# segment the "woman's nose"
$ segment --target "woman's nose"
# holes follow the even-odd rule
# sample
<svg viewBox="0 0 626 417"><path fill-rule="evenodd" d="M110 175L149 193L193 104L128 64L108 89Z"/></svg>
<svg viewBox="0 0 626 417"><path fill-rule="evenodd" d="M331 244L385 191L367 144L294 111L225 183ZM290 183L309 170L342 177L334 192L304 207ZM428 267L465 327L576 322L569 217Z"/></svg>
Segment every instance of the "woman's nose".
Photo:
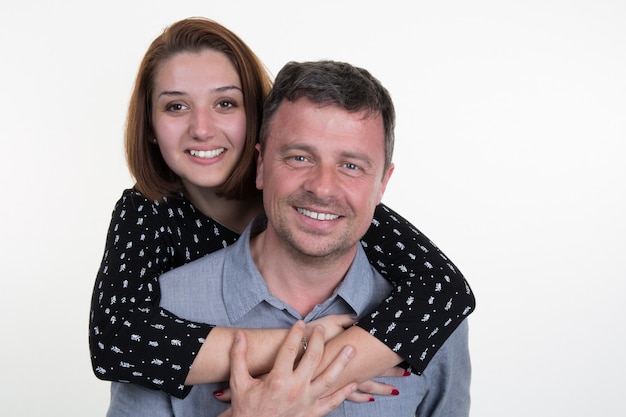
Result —
<svg viewBox="0 0 626 417"><path fill-rule="evenodd" d="M191 122L190 129L190 135L196 139L200 140L204 140L212 138L215 134L215 124L212 116L210 112L206 110L198 110L194 112Z"/></svg>

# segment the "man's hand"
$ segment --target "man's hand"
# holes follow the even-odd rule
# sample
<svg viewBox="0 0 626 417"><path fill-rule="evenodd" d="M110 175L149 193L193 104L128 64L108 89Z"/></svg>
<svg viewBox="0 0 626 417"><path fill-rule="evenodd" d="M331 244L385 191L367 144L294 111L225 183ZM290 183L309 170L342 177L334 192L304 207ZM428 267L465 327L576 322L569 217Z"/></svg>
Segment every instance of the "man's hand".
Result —
<svg viewBox="0 0 626 417"><path fill-rule="evenodd" d="M324 329L321 325L315 327L308 343L307 349L297 367L294 368L305 332L305 324L299 320L293 326L279 351L273 369L262 379L255 379L250 375L246 360L247 350L247 342L244 332L238 332L231 353L231 375L230 384L232 395L232 408L222 413L219 417L312 417L323 416L336 408L351 394L358 388L355 383L349 384L335 392L328 392L329 388L336 382L349 361L354 357L354 348L350 346L344 347L339 354L319 376L312 379L323 355L324 345Z"/></svg>

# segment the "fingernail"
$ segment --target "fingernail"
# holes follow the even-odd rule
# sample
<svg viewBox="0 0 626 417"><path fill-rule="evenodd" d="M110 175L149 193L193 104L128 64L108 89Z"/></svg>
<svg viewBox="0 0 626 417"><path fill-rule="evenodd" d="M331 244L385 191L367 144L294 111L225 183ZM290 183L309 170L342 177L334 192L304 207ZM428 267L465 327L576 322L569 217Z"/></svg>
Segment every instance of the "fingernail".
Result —
<svg viewBox="0 0 626 417"><path fill-rule="evenodd" d="M394 388L391 392L391 396L392 395L396 396L399 395L399 390L395 389Z"/></svg>
<svg viewBox="0 0 626 417"><path fill-rule="evenodd" d="M346 346L345 349L345 353L348 358L352 358L354 356L355 352L353 347L351 346Z"/></svg>
<svg viewBox="0 0 626 417"><path fill-rule="evenodd" d="M215 397L219 397L223 395L224 393L224 391L222 390L217 390L213 392L213 394Z"/></svg>
<svg viewBox="0 0 626 417"><path fill-rule="evenodd" d="M405 370L403 374L403 376L410 376L411 374L412 373L407 370Z"/></svg>
<svg viewBox="0 0 626 417"><path fill-rule="evenodd" d="M375 401L374 397L370 397L369 400L369 402L374 402Z"/></svg>

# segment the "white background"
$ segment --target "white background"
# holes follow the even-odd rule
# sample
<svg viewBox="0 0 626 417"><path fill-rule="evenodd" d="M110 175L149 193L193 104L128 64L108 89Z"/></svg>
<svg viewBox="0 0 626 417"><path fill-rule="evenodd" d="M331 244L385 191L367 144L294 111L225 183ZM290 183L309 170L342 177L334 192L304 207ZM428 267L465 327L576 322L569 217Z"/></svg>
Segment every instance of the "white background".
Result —
<svg viewBox="0 0 626 417"><path fill-rule="evenodd" d="M479 302L470 322L474 372L472 416L626 416L624 318L626 227L626 3L618 0L561 1L555 0L498 1L210 1L23 1L3 2L0 8L0 173L1 189L0 404L1 416L104 416L109 386L92 376L87 346L89 301L113 205L131 181L123 159L122 134L129 93L140 60L150 41L169 23L195 14L214 18L236 32L255 50L274 75L286 61L333 58L368 68L391 90L398 112L396 170L384 200L432 238L468 277Z"/></svg>

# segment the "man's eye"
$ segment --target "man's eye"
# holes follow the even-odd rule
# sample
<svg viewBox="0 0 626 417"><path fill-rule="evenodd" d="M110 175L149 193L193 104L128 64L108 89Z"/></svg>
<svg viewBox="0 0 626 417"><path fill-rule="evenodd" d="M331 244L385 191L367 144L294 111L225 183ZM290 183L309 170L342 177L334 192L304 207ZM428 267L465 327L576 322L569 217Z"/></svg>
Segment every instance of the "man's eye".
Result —
<svg viewBox="0 0 626 417"><path fill-rule="evenodd" d="M352 170L358 170L359 168L359 166L355 164L351 163L345 163L344 165L347 169Z"/></svg>
<svg viewBox="0 0 626 417"><path fill-rule="evenodd" d="M300 162L304 162L308 160L307 159L305 156L295 156L294 155L293 160Z"/></svg>

